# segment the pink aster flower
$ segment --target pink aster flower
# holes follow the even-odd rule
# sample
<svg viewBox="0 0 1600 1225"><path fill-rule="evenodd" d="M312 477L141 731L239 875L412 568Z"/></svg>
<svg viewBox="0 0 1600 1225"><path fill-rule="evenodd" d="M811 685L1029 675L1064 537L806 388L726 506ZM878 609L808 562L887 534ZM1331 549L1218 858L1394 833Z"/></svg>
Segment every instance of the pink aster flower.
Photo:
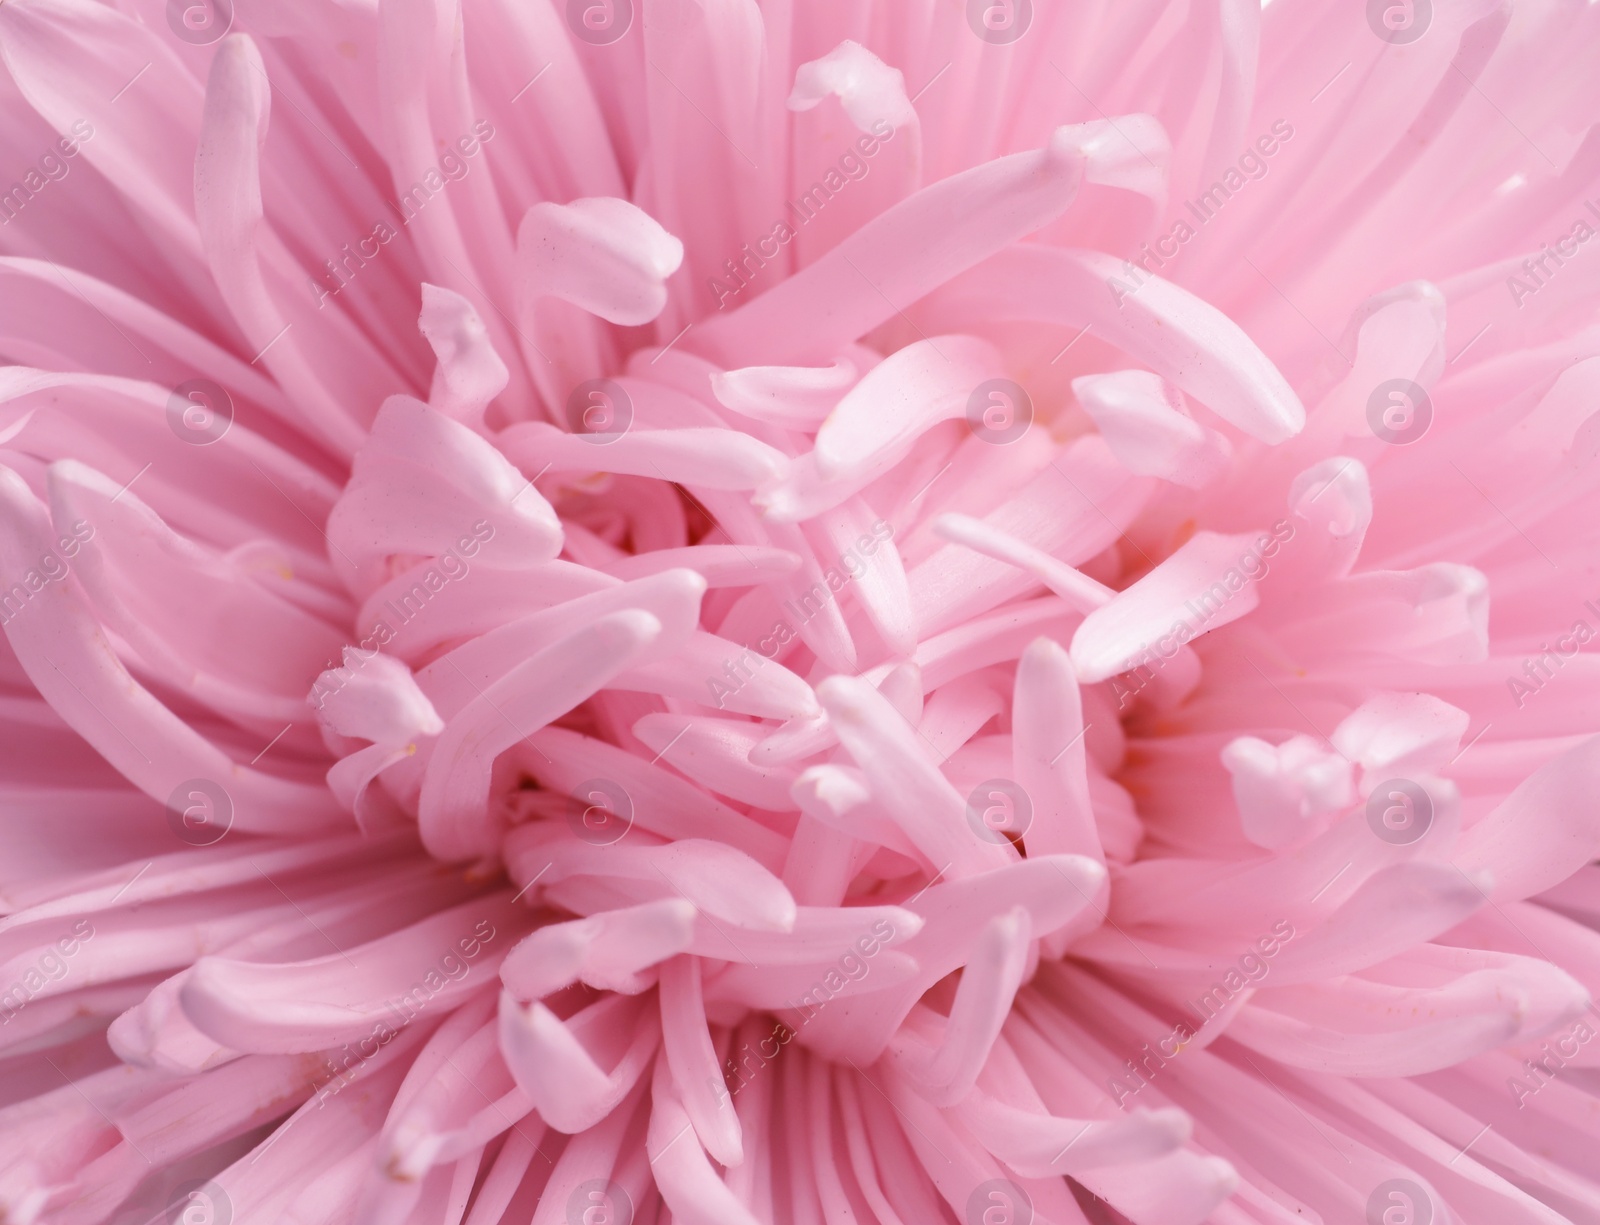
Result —
<svg viewBox="0 0 1600 1225"><path fill-rule="evenodd" d="M381 1225L1260 1224L1539 1225L1600 1220L1600 900L1599 577L1600 265L1593 5L1488 0L780 3L772 0L184 0L0 0L0 609L5 813L0 830L0 1219L10 1225Z"/></svg>

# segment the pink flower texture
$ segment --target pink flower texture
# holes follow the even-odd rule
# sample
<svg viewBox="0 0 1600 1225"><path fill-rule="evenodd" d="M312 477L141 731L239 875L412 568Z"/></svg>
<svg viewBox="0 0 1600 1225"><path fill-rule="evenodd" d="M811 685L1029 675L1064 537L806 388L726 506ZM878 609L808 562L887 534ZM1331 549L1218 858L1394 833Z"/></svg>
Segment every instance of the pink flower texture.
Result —
<svg viewBox="0 0 1600 1225"><path fill-rule="evenodd" d="M1600 585L1595 526L1600 508L1600 5L1565 0L0 0L0 744L0 1221L7 1225L1534 1225L1600 1223Z"/></svg>

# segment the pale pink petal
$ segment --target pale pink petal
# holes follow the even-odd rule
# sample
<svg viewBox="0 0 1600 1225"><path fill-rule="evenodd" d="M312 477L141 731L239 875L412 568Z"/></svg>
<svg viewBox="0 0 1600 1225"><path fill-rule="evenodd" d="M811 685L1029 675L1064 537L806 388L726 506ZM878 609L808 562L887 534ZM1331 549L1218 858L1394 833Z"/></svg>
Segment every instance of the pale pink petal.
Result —
<svg viewBox="0 0 1600 1225"><path fill-rule="evenodd" d="M1181 391L1146 371L1122 371L1109 374L1085 376L1073 381L1073 394L1095 422L1116 457L1135 473L1157 476L1191 488L1202 488L1226 470L1233 451L1226 437L1195 422L1183 409Z"/></svg>
<svg viewBox="0 0 1600 1225"><path fill-rule="evenodd" d="M467 902L353 951L354 957L338 952L305 962L261 965L215 957L198 960L179 997L185 1013L203 1033L233 1048L271 1053L315 1050L368 1036L379 1021L398 1031L417 1013L430 1007L442 1012L483 987L510 949L523 919L507 893L494 900Z"/></svg>
<svg viewBox="0 0 1600 1225"><path fill-rule="evenodd" d="M681 899L670 899L591 918L546 926L529 935L510 952L500 972L507 989L518 1000L533 1001L580 980L598 988L634 993L645 986L640 971L688 949L693 935L694 906Z"/></svg>
<svg viewBox="0 0 1600 1225"><path fill-rule="evenodd" d="M470 301L447 288L424 284L422 309L419 325L438 359L429 396L430 405L449 416L470 423L480 420L484 408L507 387L509 372L493 346L485 326Z"/></svg>
<svg viewBox="0 0 1600 1225"><path fill-rule="evenodd" d="M1263 541L1255 537L1198 533L1143 578L1088 615L1072 640L1072 658L1081 680L1095 682L1166 655L1194 639L1247 615L1260 602L1254 579L1265 571L1261 552Z"/></svg>
<svg viewBox="0 0 1600 1225"><path fill-rule="evenodd" d="M426 767L418 808L418 826L429 851L445 860L487 855L498 842L500 832L488 824L485 810L494 762L500 754L590 696L617 672L629 666L661 633L661 623L643 611L626 611L606 616L529 657L447 720Z"/></svg>

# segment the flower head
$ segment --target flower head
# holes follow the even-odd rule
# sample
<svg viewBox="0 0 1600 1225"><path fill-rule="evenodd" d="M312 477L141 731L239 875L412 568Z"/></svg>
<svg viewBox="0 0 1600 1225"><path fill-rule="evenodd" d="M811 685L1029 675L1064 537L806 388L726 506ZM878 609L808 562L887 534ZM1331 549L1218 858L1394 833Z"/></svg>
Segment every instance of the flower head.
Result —
<svg viewBox="0 0 1600 1225"><path fill-rule="evenodd" d="M1596 267L1586 55L1600 36L1592 6L1487 3L1037 5L1026 0L793 6L738 0L1 1L9 187L0 198L0 599L7 820L0 827L0 1218L7 1222L805 1223L1590 1221L1599 1213L1593 992L1600 982L1600 739L1594 738Z"/></svg>

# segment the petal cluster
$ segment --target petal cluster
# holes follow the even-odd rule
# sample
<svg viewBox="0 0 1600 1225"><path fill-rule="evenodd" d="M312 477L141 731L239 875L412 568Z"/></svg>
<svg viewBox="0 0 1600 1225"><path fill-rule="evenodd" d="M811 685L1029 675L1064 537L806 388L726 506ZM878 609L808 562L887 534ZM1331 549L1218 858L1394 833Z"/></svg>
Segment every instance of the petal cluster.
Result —
<svg viewBox="0 0 1600 1225"><path fill-rule="evenodd" d="M25 170L0 207L0 1215L8 1225L142 1225L153 1220L360 1225L704 1225L1572 1223L1600 1220L1600 737L1597 732L1600 258L1592 253L1594 7L1464 0L1350 6L1315 0L1077 5L618 0L0 0L0 148Z"/></svg>

